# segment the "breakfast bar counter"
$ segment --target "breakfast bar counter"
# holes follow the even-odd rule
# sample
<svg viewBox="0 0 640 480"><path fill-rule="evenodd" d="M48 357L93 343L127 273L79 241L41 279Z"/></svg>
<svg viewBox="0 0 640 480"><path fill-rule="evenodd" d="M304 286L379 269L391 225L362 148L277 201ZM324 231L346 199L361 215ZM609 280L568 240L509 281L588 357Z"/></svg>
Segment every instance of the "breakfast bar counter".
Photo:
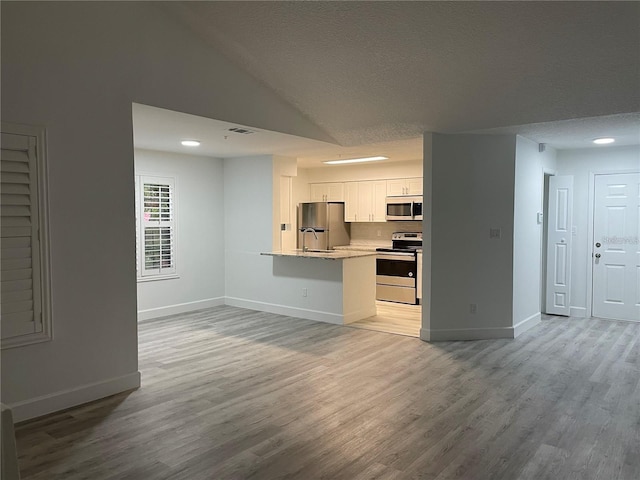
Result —
<svg viewBox="0 0 640 480"><path fill-rule="evenodd" d="M295 280L293 289L299 289L302 317L337 324L347 324L376 315L376 253L371 251L332 250L314 251L291 250L266 252L260 254L273 257L273 274L277 277L286 277Z"/></svg>
<svg viewBox="0 0 640 480"><path fill-rule="evenodd" d="M342 250L335 250L312 250L304 251L300 250L278 251L262 253L261 255L284 257L309 258L318 258L330 260L338 260L370 256L376 256L376 251L364 251Z"/></svg>

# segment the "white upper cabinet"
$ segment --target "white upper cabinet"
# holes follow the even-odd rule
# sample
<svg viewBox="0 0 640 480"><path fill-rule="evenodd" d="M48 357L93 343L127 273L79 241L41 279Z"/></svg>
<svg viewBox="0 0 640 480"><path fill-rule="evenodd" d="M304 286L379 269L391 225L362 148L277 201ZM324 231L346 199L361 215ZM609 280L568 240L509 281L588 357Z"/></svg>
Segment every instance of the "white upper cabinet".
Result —
<svg viewBox="0 0 640 480"><path fill-rule="evenodd" d="M386 181L380 181L346 182L345 187L346 196L345 201L345 221L350 222L385 222L385 200L387 189Z"/></svg>
<svg viewBox="0 0 640 480"><path fill-rule="evenodd" d="M340 202L345 201L344 183L312 183L310 186L310 202L327 202L331 201Z"/></svg>
<svg viewBox="0 0 640 480"><path fill-rule="evenodd" d="M386 222L386 207L387 185L387 181L373 181L373 191L372 208L373 222Z"/></svg>
<svg viewBox="0 0 640 480"><path fill-rule="evenodd" d="M410 178L387 180L387 196L402 196L423 195L423 181L422 177L413 177L415 178Z"/></svg>
<svg viewBox="0 0 640 480"><path fill-rule="evenodd" d="M359 190L358 186L358 182L347 182L345 185L345 222L356 222L357 215L358 211L358 194Z"/></svg>

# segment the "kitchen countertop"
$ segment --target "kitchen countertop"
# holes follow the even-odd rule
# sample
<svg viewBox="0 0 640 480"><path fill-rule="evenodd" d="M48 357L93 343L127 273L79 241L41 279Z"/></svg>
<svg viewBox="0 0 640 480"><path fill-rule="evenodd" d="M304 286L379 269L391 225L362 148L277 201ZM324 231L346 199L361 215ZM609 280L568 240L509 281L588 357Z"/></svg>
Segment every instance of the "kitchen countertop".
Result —
<svg viewBox="0 0 640 480"><path fill-rule="evenodd" d="M381 244L377 245L369 244L349 244L351 245L337 246L335 248L336 250L351 251L372 252L375 252L377 248L381 247L390 248L392 244Z"/></svg>
<svg viewBox="0 0 640 480"><path fill-rule="evenodd" d="M261 253L261 255L284 257L315 258L331 260L339 260L351 258L371 256L375 256L376 252L374 251L351 250L341 249L336 249L329 252L318 252L310 251L304 252L300 250L265 252Z"/></svg>

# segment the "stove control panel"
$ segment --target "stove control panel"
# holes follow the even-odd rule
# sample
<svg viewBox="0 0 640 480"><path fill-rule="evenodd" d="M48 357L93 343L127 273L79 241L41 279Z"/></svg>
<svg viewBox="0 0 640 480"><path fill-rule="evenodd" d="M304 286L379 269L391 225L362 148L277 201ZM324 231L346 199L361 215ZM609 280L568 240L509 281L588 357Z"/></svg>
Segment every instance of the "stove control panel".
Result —
<svg viewBox="0 0 640 480"><path fill-rule="evenodd" d="M394 232L392 235L392 240L422 240L422 232Z"/></svg>

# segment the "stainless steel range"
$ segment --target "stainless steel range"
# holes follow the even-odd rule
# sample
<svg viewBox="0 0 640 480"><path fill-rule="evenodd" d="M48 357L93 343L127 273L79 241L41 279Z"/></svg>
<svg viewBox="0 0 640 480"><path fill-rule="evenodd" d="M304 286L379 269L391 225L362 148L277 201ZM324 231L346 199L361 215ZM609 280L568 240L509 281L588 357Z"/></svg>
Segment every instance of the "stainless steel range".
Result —
<svg viewBox="0 0 640 480"><path fill-rule="evenodd" d="M411 304L419 303L417 292L417 277L422 272L418 272L417 252L422 250L422 232L397 232L392 234L392 248L377 248L376 271L376 299L381 300Z"/></svg>

